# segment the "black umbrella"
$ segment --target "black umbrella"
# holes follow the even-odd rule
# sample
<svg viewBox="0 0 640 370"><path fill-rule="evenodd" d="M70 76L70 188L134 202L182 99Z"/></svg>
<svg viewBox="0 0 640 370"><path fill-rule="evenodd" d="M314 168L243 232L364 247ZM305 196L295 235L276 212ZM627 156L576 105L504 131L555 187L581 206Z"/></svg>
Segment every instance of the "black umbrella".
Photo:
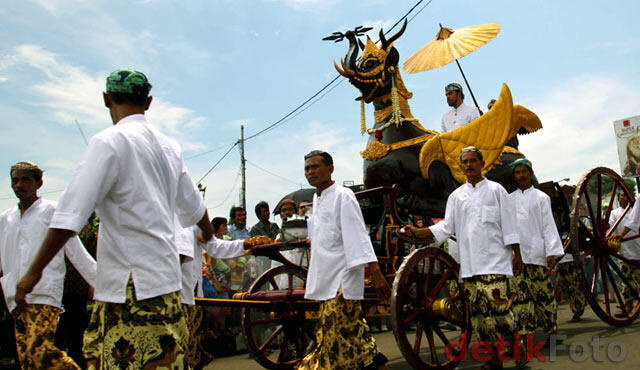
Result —
<svg viewBox="0 0 640 370"><path fill-rule="evenodd" d="M285 200L292 200L296 202L299 207L301 202L312 202L313 198L313 194L316 192L316 188L303 188L290 193L286 195L280 200L275 208L274 207L273 214L275 215L279 214L282 203Z"/></svg>

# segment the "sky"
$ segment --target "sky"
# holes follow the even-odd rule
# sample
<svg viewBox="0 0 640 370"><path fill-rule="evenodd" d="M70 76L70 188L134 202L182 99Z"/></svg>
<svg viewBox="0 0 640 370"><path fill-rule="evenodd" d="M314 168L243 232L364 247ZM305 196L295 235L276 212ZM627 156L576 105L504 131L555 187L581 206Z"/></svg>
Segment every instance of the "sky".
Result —
<svg viewBox="0 0 640 370"><path fill-rule="evenodd" d="M325 42L323 37L361 25L375 27L369 34L375 41L379 28L388 29L418 1L362 0L224 0L190 1L132 0L124 1L6 0L0 8L0 114L3 122L0 138L0 167L7 170L0 182L0 209L15 205L7 169L17 161L30 160L46 169L41 195L56 201L64 189L85 150L84 134L87 138L112 125L101 95L107 74L119 68L134 68L146 73L153 87L154 100L147 115L150 122L179 143L194 182L198 182L239 138L242 124L247 138L283 117L337 76L333 63L346 55L347 43ZM634 26L640 13L640 1L589 1L425 0L408 16L411 20L404 35L394 43L400 54L400 64L435 36L440 24L452 28L496 22L502 26L499 35L485 46L459 60L481 107L498 95L503 82L510 87L515 103L526 106L541 118L544 129L520 139L520 150L532 160L539 181L569 179L572 184L591 168L604 165L620 172L612 121L640 114L640 74L636 71L640 53L640 28ZM259 200L267 200L273 207L283 195L308 185L304 177L303 155L314 149L326 150L335 157L334 180L362 183L362 160L359 154L367 140L359 134L360 112L357 90L341 77L320 100L279 126L245 142L249 225L258 222L252 209ZM439 130L442 114L449 109L443 93L446 83L463 81L454 63L439 69L403 76L405 84L414 95L410 101L412 112L426 128ZM228 216L229 207L239 204L240 156L237 146L201 181L207 188L205 201L211 216ZM367 124L373 123L373 107L367 106Z"/></svg>

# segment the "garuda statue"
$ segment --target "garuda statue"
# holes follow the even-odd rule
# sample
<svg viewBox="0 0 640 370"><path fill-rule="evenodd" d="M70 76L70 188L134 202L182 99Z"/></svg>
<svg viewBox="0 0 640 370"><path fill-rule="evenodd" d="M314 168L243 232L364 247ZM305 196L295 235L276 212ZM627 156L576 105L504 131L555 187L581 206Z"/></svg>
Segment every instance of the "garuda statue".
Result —
<svg viewBox="0 0 640 370"><path fill-rule="evenodd" d="M405 20L401 29L388 39L380 29L380 46L367 37L365 44L358 38L371 28L357 28L344 33L338 32L324 39L339 41L346 38L349 42L349 48L345 57L339 65L334 62L336 70L362 93L355 99L361 101L361 133L369 135L366 149L360 153L363 158L364 184L366 188L397 185L401 188L402 193L413 196L414 200L424 197L421 208L434 208L443 210L442 203L451 191L465 181L465 177L459 166L459 152L463 148L472 144L482 150L485 162L483 172L487 177L508 187L510 176L509 163L523 156L517 149L504 145L517 134L536 131L541 125L537 116L525 108L513 105L509 88L504 83L498 101L487 113L464 126L443 134L424 128L412 114L408 101L412 96L404 84L398 67L399 53L392 43L404 33L407 24ZM364 109L367 103L373 103L375 123L372 128L366 128ZM440 199L440 205L433 204ZM525 115L529 119L519 119Z"/></svg>

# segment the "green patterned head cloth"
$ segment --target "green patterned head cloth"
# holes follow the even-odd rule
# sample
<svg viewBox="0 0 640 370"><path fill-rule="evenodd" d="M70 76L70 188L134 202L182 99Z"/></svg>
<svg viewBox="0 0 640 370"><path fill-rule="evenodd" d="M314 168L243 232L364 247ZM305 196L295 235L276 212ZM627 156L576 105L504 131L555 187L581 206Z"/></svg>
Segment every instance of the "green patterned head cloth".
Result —
<svg viewBox="0 0 640 370"><path fill-rule="evenodd" d="M106 91L109 93L121 93L147 96L152 86L148 81L146 76L141 72L129 69L120 69L111 73L106 80Z"/></svg>
<svg viewBox="0 0 640 370"><path fill-rule="evenodd" d="M532 164L528 159L524 158L520 158L510 164L512 171L519 165L523 165L527 166L533 173Z"/></svg>

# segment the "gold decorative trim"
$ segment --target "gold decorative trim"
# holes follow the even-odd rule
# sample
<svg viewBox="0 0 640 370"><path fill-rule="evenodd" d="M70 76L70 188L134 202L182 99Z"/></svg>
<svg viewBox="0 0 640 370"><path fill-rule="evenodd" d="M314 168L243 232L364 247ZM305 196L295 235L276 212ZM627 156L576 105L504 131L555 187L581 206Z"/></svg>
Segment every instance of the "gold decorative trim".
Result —
<svg viewBox="0 0 640 370"><path fill-rule="evenodd" d="M422 143L427 141L431 138L435 136L434 134L429 134L414 138L401 141L390 144L384 144L378 140L374 140L370 143L366 149L360 152L362 158L372 161L382 158L388 154L391 151L414 145Z"/></svg>

